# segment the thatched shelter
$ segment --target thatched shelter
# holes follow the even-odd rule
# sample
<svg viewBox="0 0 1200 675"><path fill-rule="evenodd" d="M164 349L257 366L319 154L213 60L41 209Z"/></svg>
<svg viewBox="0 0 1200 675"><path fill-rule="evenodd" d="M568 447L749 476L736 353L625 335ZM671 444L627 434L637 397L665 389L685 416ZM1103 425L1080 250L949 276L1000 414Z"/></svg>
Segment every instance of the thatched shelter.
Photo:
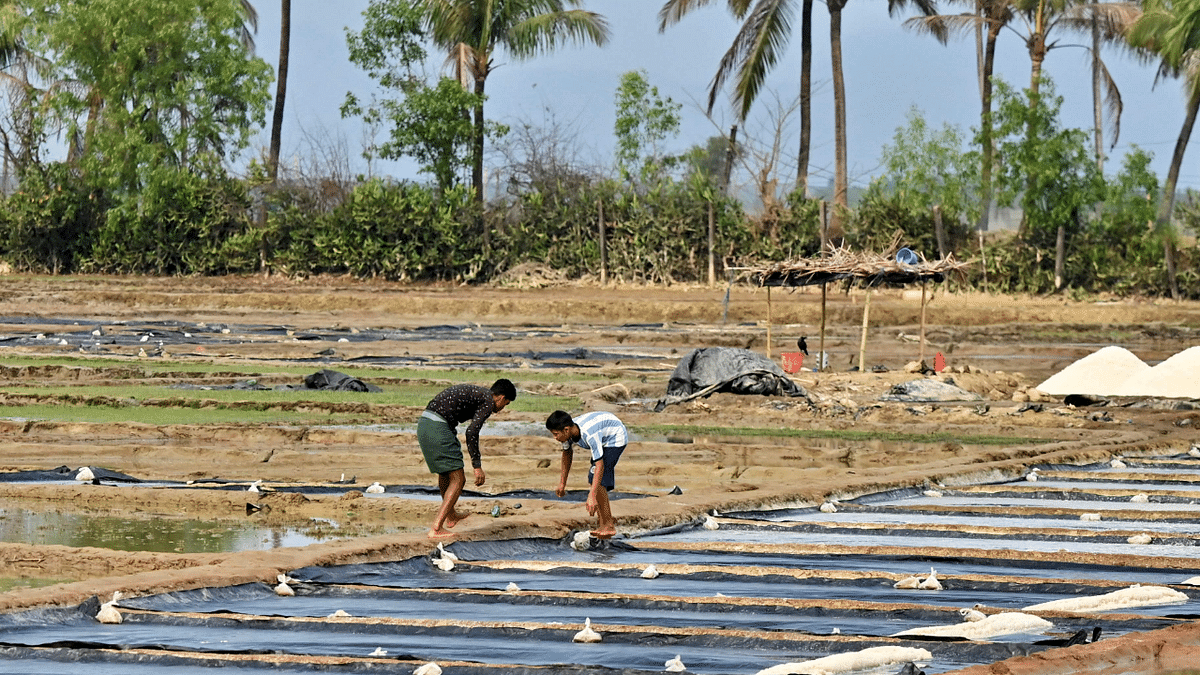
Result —
<svg viewBox="0 0 1200 675"><path fill-rule="evenodd" d="M922 289L920 345L922 362L925 356L925 330L926 282L943 282L949 274L968 266L969 262L956 260L952 253L940 260L930 262L920 254L905 248L899 250L897 238L886 254L853 251L843 247L831 250L828 256L776 262L755 267L739 268L740 276L753 284L768 289L768 357L770 353L771 310L770 291L772 287L798 287L818 284L822 286L821 326L819 354L824 354L824 339L826 319L826 283L846 279L858 280L868 289L864 306L862 338L859 355L859 367L864 368L865 349L870 303L870 288L882 284L903 284L920 283ZM823 366L818 356L818 369Z"/></svg>

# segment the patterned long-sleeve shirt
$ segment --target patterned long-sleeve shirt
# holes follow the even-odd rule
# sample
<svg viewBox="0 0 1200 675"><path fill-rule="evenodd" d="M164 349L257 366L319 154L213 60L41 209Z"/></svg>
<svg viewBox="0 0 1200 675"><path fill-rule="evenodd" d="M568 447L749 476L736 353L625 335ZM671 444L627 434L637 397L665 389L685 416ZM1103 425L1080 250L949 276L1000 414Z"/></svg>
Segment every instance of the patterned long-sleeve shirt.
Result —
<svg viewBox="0 0 1200 675"><path fill-rule="evenodd" d="M426 409L437 414L448 423L451 432L457 434L457 424L471 420L465 432L467 450L474 468L481 468L481 456L479 446L479 434L484 423L495 410L495 404L491 390L477 385L461 384L448 387L433 398L428 404Z"/></svg>

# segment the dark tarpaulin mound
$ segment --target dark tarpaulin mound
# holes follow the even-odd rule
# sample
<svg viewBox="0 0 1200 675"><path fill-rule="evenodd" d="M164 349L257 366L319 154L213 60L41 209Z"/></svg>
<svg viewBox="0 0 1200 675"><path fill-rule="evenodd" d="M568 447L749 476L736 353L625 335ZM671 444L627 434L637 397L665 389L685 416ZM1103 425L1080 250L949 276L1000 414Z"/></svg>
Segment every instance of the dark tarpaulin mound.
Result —
<svg viewBox="0 0 1200 675"><path fill-rule="evenodd" d="M808 397L807 392L789 378L785 372L770 359L747 349L720 347L694 349L680 361L669 379L666 396L659 400L655 411L660 411L668 405L687 401L719 392L776 396Z"/></svg>
<svg viewBox="0 0 1200 675"><path fill-rule="evenodd" d="M304 382L305 386L310 389L365 392L378 392L382 391L379 387L365 382L360 379L351 377L338 371L325 369L305 377Z"/></svg>

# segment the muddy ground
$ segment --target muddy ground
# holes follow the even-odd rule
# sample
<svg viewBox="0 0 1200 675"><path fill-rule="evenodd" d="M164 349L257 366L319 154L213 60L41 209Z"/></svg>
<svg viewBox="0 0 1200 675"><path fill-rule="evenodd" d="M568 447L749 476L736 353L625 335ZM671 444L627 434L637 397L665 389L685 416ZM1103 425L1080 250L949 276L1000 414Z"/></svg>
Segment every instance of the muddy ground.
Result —
<svg viewBox="0 0 1200 675"><path fill-rule="evenodd" d="M1032 387L1064 366L1104 346L1117 343L1152 364L1197 343L1200 332L1200 304L1110 299L1086 301L933 292L925 310L926 363L942 353L954 382L984 398L971 404L884 403L878 399L895 384L919 377L904 368L921 357L921 291L883 290L872 293L865 348L867 372L857 372L865 302L863 291L830 290L825 301L825 349L830 355L830 372L794 374L812 400L718 395L653 412L672 368L691 348L741 346L778 359L804 334L814 358L821 344L822 298L818 289L764 291L743 286L607 287L585 284L538 287L412 286L341 279L56 277L0 277L0 335L9 336L65 330L52 320L71 319L118 334L128 322L153 320L235 327L221 345L140 358L137 343L108 345L102 353L136 366L150 358L187 364L288 362L333 348L330 369L366 357L401 357L431 371L468 360L486 385L499 369L525 393L579 396L585 408L616 411L630 426L807 428L1013 436L1031 440L1007 445L795 442L733 445L699 435L689 444L649 441L631 445L620 464L619 489L661 496L650 513L643 499L614 500L620 531L633 532L690 520L706 511L805 503L924 483L964 481L987 474L1017 476L1035 462L1072 463L1185 449L1199 440L1200 412L1128 407L1078 410L1050 397L1027 406ZM0 593L0 609L74 603L119 589L131 595L259 580L306 565L393 559L428 552L425 531L437 505L434 501L369 498L355 490L317 497L268 492L255 500L269 508L247 517L245 492L66 485L0 484L0 499L29 508L96 513L141 513L289 525L327 518L365 536L296 548L213 554L132 553L90 548L0 543L0 576L74 580L67 583ZM131 424L30 423L13 406L0 423L0 472L93 464L152 480L222 479L326 483L357 475L359 484L432 485L411 433L230 424L209 426ZM461 538L557 537L590 524L581 504L531 499L515 510L510 501L480 499L468 503L473 516L456 528ZM485 492L554 488L558 472L557 443L541 434L484 438ZM348 342L298 341L291 337L237 339L237 326L276 326L300 333L412 328L441 325L459 326L462 340ZM1091 650L1103 661L1106 649L1159 655L1163 664L1198 662L1199 629L1132 636L1099 643ZM3 382L55 386L131 378L116 369L3 369ZM1054 651L977 672L1072 672L1072 663L1050 663ZM1 355L79 355L76 345L4 345ZM422 408L398 406L380 413L394 424L414 423ZM512 407L493 419L541 424L545 415ZM536 356L577 352L574 364ZM583 489L584 473L576 467L570 488ZM8 406L28 400L2 395ZM579 348L610 355L597 360Z"/></svg>

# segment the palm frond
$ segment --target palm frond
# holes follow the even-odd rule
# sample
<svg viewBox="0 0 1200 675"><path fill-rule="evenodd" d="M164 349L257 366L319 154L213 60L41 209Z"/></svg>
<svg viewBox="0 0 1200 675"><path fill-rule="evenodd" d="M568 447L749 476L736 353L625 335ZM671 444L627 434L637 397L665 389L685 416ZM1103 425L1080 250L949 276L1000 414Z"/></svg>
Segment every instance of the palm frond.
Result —
<svg viewBox="0 0 1200 675"><path fill-rule="evenodd" d="M659 25L659 32L663 32L668 27L681 21L684 16L694 10L714 3L720 0L667 0L658 13ZM731 14L739 20L745 15L751 3L751 0L727 0Z"/></svg>
<svg viewBox="0 0 1200 675"><path fill-rule="evenodd" d="M527 59L543 52L552 51L563 43L570 42L580 45L589 43L601 46L607 43L610 34L607 19L596 13L584 10L566 10L531 17L512 26L505 36L496 36L514 58Z"/></svg>
<svg viewBox="0 0 1200 675"><path fill-rule="evenodd" d="M760 0L743 28L751 28L752 35L748 35L747 49L738 72L734 101L741 120L745 119L767 74L776 63L780 54L786 47L790 36L793 5L789 0Z"/></svg>
<svg viewBox="0 0 1200 675"><path fill-rule="evenodd" d="M1101 78L1105 94L1106 110L1111 121L1112 128L1110 150L1115 148L1119 137L1121 116L1123 112L1123 101L1118 86L1103 60L1099 61Z"/></svg>
<svg viewBox="0 0 1200 675"><path fill-rule="evenodd" d="M982 23L986 23L986 19L972 14L921 16L909 18L902 23L903 26L920 34L930 34L942 44L947 44L949 36L969 32Z"/></svg>

